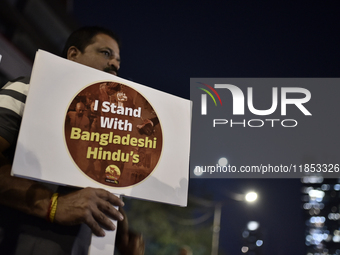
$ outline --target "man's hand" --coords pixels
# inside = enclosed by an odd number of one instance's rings
[[[119,210],[124,216],[124,220],[118,223],[118,226],[116,238],[116,246],[121,255],[144,255],[145,248],[145,244],[142,235],[129,230],[128,221],[128,219],[123,209],[121,207]]]
[[[124,204],[118,197],[103,189],[86,188],[78,191],[72,192],[66,195],[61,195],[58,199],[58,203],[54,222],[64,225],[74,225],[84,223],[88,225],[96,236],[104,236],[105,234],[102,228],[114,231],[115,227],[109,218],[122,221],[125,217],[113,206],[123,206]],[[1,152],[8,148],[9,144],[5,139],[0,136],[0,203],[26,213],[42,218],[47,216],[48,208],[52,193],[49,189],[35,181],[11,176],[11,166]]]
[[[142,124],[137,125],[137,130],[138,128],[139,133],[143,135],[144,134],[149,136],[152,135],[154,127],[154,126],[153,122],[149,119],[144,119]]]
[[[144,255],[145,250],[145,246],[144,241],[141,234],[138,234],[132,231],[129,231],[127,237],[126,242],[124,243],[118,243],[119,241],[118,236],[117,239],[116,239],[118,251],[123,255]]]
[[[54,222],[64,225],[74,225],[82,223],[87,224],[95,235],[100,236],[106,235],[102,228],[109,230],[113,230],[116,228],[109,218],[121,221],[125,218],[123,216],[118,210],[113,207],[116,206],[123,206],[124,204],[118,197],[103,189],[87,188],[58,197],[58,204]]]

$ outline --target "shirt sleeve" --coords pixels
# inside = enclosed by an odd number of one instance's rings
[[[26,98],[29,86],[28,79],[24,78],[13,82],[8,82],[0,91],[0,136],[7,140],[11,145],[15,144],[17,139],[22,117],[25,105]]]

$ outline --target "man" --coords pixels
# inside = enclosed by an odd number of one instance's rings
[[[88,117],[84,115],[85,110],[85,106],[84,103],[80,102],[79,101],[76,105],[76,111],[72,111],[68,112],[67,116],[71,126],[80,128],[84,130],[89,130],[89,126],[90,122]]]
[[[91,231],[98,236],[105,236],[103,229],[115,230],[110,218],[121,221],[125,218],[114,206],[122,207],[124,203],[114,195],[102,189],[87,188],[69,192],[64,190],[58,191],[60,194],[57,200],[56,211],[51,210],[55,203],[54,199],[52,204],[52,196],[55,191],[40,183],[30,180],[10,176],[11,164],[28,88],[27,81],[22,80],[6,84],[0,92],[0,219],[0,254],[87,254],[88,245],[91,237]],[[119,40],[111,31],[97,27],[86,27],[76,31],[71,35],[66,43],[63,56],[70,60],[116,75],[120,66]],[[125,231],[120,238],[125,246],[120,249],[126,254],[143,254],[143,244],[140,238]],[[46,218],[52,219],[53,224],[48,222]],[[125,247],[129,244],[134,250]],[[130,240],[135,243],[130,245]]]

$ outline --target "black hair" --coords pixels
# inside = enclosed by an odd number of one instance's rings
[[[83,53],[86,47],[92,43],[94,38],[97,34],[104,34],[109,36],[115,40],[118,43],[119,49],[121,45],[119,37],[113,32],[110,30],[102,27],[96,26],[87,26],[74,31],[68,38],[66,42],[63,50],[61,56],[65,58],[67,58],[67,54],[68,50],[71,46],[75,46],[78,49]]]

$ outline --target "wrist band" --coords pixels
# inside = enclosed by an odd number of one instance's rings
[[[51,198],[49,208],[47,214],[47,220],[51,222],[52,224],[53,222],[55,217],[57,205],[58,193],[54,193]]]

